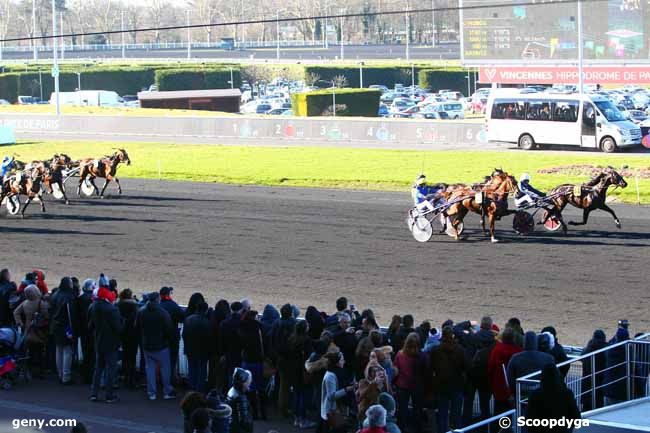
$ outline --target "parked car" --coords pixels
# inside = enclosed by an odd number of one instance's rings
[[[397,98],[393,100],[390,111],[394,113],[394,112],[398,112],[402,111],[408,107],[409,107],[415,104],[409,99],[411,98]]]
[[[381,117],[386,117],[388,116],[390,112],[388,107],[386,104],[380,103],[378,111],[378,115]]]
[[[414,118],[429,119],[448,119],[448,113],[439,110],[439,104],[434,104],[422,108],[419,112],[413,115]]]
[[[438,117],[434,117],[436,118],[445,119],[443,118],[454,119],[464,119],[464,112],[462,104],[458,102],[453,102],[449,101],[447,102],[439,103],[433,105],[433,112],[438,113]]]
[[[441,96],[447,100],[459,101],[460,100],[464,97],[462,93],[454,91],[450,91],[442,94]]]
[[[414,114],[420,111],[420,107],[416,106],[417,105],[413,105],[399,111],[393,111],[389,116],[389,117],[396,118],[412,118]]]
[[[383,85],[370,85],[368,88],[370,89],[379,90],[383,93],[385,93],[389,91],[388,87]]]
[[[425,99],[418,103],[418,105],[423,106],[425,106],[433,104],[440,102],[444,102],[445,100],[441,96],[435,95],[430,95],[426,97],[425,98]]]
[[[644,111],[640,110],[628,110],[629,116],[629,118],[633,123],[638,124],[648,119],[648,116]]]
[[[17,104],[20,105],[31,105],[36,104],[41,100],[38,98],[36,98],[32,96],[18,96],[17,100]]]
[[[283,111],[281,114],[284,116],[293,116],[294,114],[293,115],[293,110],[291,109],[290,109]]]
[[[287,110],[284,108],[274,108],[269,110],[264,114],[273,115],[281,115]]]
[[[12,105],[9,103],[10,102],[4,99],[0,99],[0,105]]]

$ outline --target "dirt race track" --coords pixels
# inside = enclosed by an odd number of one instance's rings
[[[122,182],[125,194],[119,198],[112,187],[106,200],[73,198],[69,207],[46,198],[47,213],[41,214],[38,204],[32,204],[24,221],[1,212],[0,226],[3,254],[2,266],[9,266],[17,280],[34,266],[44,270],[52,288],[63,274],[97,278],[101,271],[120,282],[120,287],[131,287],[138,294],[172,284],[178,302],[185,302],[194,290],[208,294],[211,305],[219,298],[239,299],[247,295],[260,312],[265,303],[295,302],[303,313],[309,304],[331,311],[336,297],[346,295],[360,309],[371,306],[385,325],[393,314],[414,313],[417,322],[430,318],[436,327],[446,318],[480,320],[481,315],[492,314],[500,326],[511,316],[520,317],[525,329],[540,330],[544,325],[555,324],[561,343],[583,345],[596,327],[604,328],[609,338],[620,318],[630,319],[633,332],[650,330],[648,285],[650,249],[650,209],[614,205],[624,228],[617,230],[609,214],[594,212],[587,227],[572,228],[568,237],[539,231],[525,239],[513,234],[509,217],[496,226],[502,243],[493,245],[478,232],[478,219],[471,216],[466,225],[469,239],[459,243],[444,235],[437,235],[426,245],[414,241],[403,220],[409,204],[409,194],[305,189],[290,189],[126,180]],[[567,219],[577,219],[578,213],[568,210]]]

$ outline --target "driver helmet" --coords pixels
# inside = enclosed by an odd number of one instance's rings
[[[426,181],[426,177],[424,174],[420,174],[420,176],[416,179],[415,184],[417,186],[419,186],[425,183]]]
[[[530,181],[530,175],[527,173],[523,173],[520,178],[520,182]]]

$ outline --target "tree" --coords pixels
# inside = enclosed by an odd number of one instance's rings
[[[138,29],[143,24],[144,8],[138,4],[128,3],[124,10],[125,10],[125,25],[130,29]],[[139,33],[140,32],[135,31],[131,31],[129,34],[131,38],[132,43],[136,45]]]
[[[150,25],[154,28],[162,27],[164,19],[165,12],[169,7],[167,0],[148,0],[146,4],[149,13],[148,14]],[[154,30],[154,38],[156,43],[160,43],[161,39],[161,30]]]
[[[202,23],[212,23],[216,21],[219,8],[218,0],[192,0],[190,4],[194,12],[198,16],[198,20]],[[206,42],[211,43],[213,39],[212,37],[213,33],[213,27],[209,26],[205,26],[204,29],[206,33]]]

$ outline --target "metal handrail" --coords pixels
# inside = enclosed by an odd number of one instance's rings
[[[463,428],[461,429],[455,429],[450,432],[457,433],[465,433],[475,429],[489,424],[496,421],[500,420],[502,418],[509,417],[517,412],[514,408],[510,410],[502,413],[491,417],[487,419]]]

